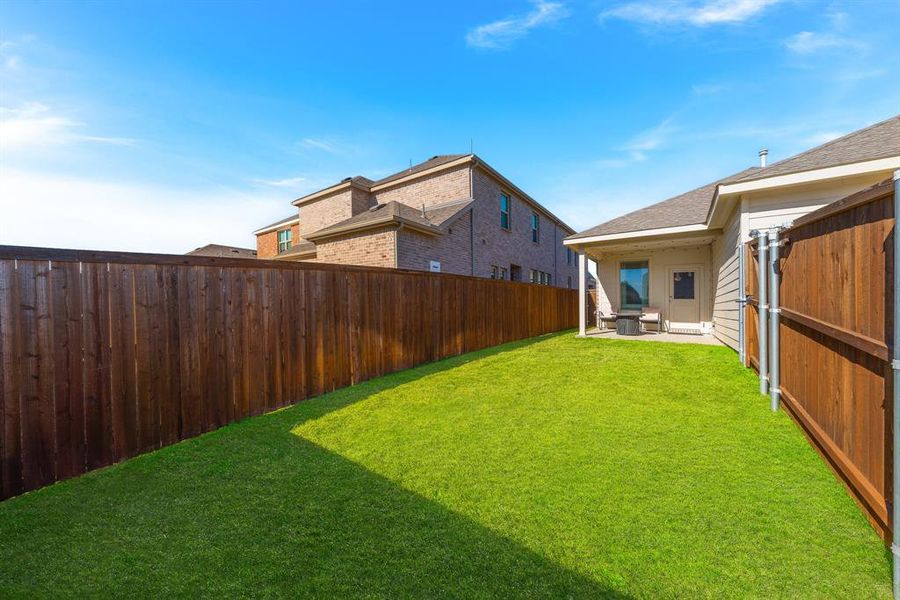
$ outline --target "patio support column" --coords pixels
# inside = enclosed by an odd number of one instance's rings
[[[900,350],[900,302],[900,270],[897,265],[900,260],[900,229],[897,224],[900,220],[900,169],[894,172],[894,217],[895,221],[893,235],[894,248],[893,257],[893,357],[893,400],[892,404],[893,418],[893,482],[892,527],[893,580],[893,596],[895,600],[900,600],[900,409]]]
[[[767,338],[768,324],[767,280],[768,266],[767,261],[768,231],[757,231],[758,249],[758,328],[760,393],[764,395],[768,393],[768,343]]]
[[[579,308],[579,335],[582,336],[586,335],[586,329],[587,317],[586,313],[587,307],[586,297],[587,293],[587,258],[583,250],[579,250],[578,255]]]

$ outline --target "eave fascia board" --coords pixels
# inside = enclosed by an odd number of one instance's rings
[[[650,237],[657,237],[678,234],[710,231],[708,226],[704,223],[690,225],[634,231],[615,234],[610,234],[576,238],[568,238],[563,241],[565,246],[579,246],[587,244],[594,244],[612,241]]]
[[[292,205],[299,206],[310,202],[338,191],[342,191],[353,187],[365,191],[369,191],[369,188],[351,180],[349,181],[343,181],[331,186],[292,201]]]
[[[278,230],[284,227],[299,223],[299,217],[288,219],[283,221],[260,229],[253,232],[254,235],[258,235],[269,232]]]
[[[874,160],[864,161],[788,174],[769,177],[763,177],[747,181],[722,184],[718,187],[717,195],[722,196],[803,184],[882,171],[890,171],[900,168],[900,156],[893,156]]]
[[[466,164],[472,161],[475,156],[470,154],[450,162],[445,163],[420,171],[415,172],[391,181],[372,186],[369,190],[374,193],[394,186],[399,184],[408,182],[419,178],[437,173]]]
[[[418,231],[422,233],[437,236],[443,235],[443,232],[433,227],[429,228],[403,218],[394,216],[389,217],[367,222],[362,224],[343,227],[322,233],[315,232],[306,236],[307,240],[316,242],[330,238],[356,232],[364,231],[393,224]]]

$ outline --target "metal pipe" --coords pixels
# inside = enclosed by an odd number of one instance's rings
[[[900,600],[900,409],[900,353],[898,349],[900,345],[900,269],[898,269],[898,260],[900,260],[900,229],[897,225],[900,218],[900,169],[894,172],[894,219],[893,288],[894,307],[893,318],[893,401],[892,405],[893,417],[893,484],[892,525],[893,533],[891,550],[893,555],[893,595],[896,600]]]
[[[771,405],[772,412],[778,411],[780,398],[780,360],[779,337],[780,309],[779,289],[780,281],[779,246],[779,230],[776,228],[769,232],[769,259],[770,264],[769,283],[770,324],[769,345],[770,349],[769,358],[769,386]]]
[[[768,382],[767,361],[768,349],[767,336],[768,326],[767,279],[768,266],[767,261],[768,231],[757,231],[758,249],[758,320],[759,366],[760,393],[764,395],[768,393]]]
[[[745,283],[745,250],[743,242],[739,240],[739,259],[738,263],[739,277],[738,305],[739,309],[738,317],[739,333],[739,359],[742,365],[746,365],[745,332],[745,309],[747,301]]]

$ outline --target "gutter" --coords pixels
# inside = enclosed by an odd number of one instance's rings
[[[900,229],[898,225],[900,214],[900,168],[894,172],[894,228],[893,233],[894,249],[893,282],[894,296],[893,319],[893,359],[892,363],[893,375],[893,443],[892,447],[893,455],[892,541],[891,549],[893,557],[893,596],[895,600],[900,600],[900,353],[898,349],[900,345],[900,269],[898,269],[898,259],[900,259]]]

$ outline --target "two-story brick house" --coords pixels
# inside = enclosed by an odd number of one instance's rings
[[[474,154],[438,156],[377,181],[356,176],[293,201],[298,213],[256,231],[258,257],[437,271],[568,287],[576,286],[576,263],[574,253],[563,246],[563,239],[574,232],[571,228]]]

